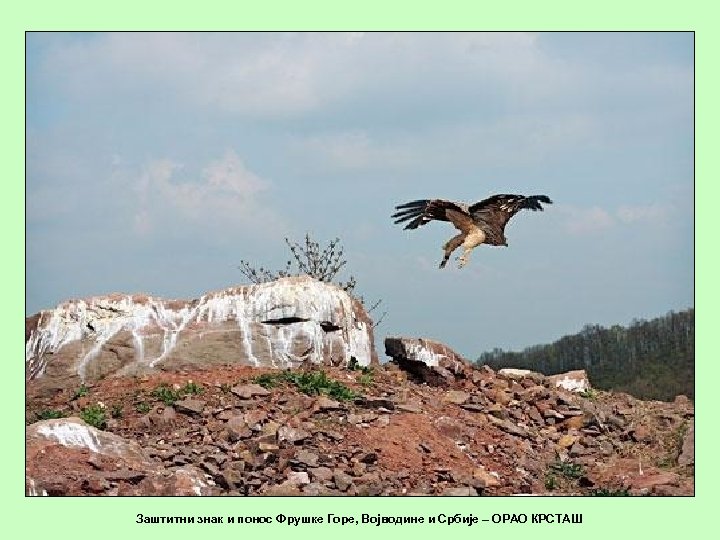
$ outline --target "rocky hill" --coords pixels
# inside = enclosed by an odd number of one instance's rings
[[[234,289],[188,302],[170,302],[135,296],[114,296],[70,302],[26,320],[27,493],[35,495],[462,495],[562,494],[585,495],[692,495],[694,491],[694,407],[683,395],[671,402],[641,401],[627,395],[594,391],[582,371],[549,377],[530,371],[477,368],[443,344],[424,339],[386,338],[385,349],[390,361],[380,365],[372,348],[372,325],[361,306],[338,288],[295,277],[261,286]]]

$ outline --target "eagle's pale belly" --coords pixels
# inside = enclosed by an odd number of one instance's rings
[[[474,248],[485,242],[486,238],[486,234],[483,230],[476,226],[474,226],[466,236],[464,242],[463,240],[462,246],[469,250]]]

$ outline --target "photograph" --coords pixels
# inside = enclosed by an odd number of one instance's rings
[[[582,523],[570,500],[594,497],[695,497],[695,32],[681,31],[29,31],[25,33],[25,497],[236,497],[359,498],[355,512],[336,515],[339,524],[379,526],[395,518],[359,506],[374,498],[497,497],[506,513],[434,513],[432,522]],[[516,495],[560,502],[553,513],[534,514],[513,509]],[[143,524],[159,518],[136,511],[128,519]],[[293,524],[279,509],[263,515]]]

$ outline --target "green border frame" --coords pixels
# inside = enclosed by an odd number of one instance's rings
[[[4,7],[4,20],[0,25],[4,65],[2,145],[6,172],[2,200],[6,253],[10,254],[3,267],[3,297],[10,299],[11,311],[2,312],[10,369],[10,382],[3,393],[5,424],[11,432],[6,450],[2,500],[8,533],[28,538],[79,538],[96,535],[132,538],[195,538],[201,535],[241,538],[247,535],[356,538],[371,536],[391,537],[401,534],[435,537],[445,531],[455,537],[552,538],[567,534],[585,539],[642,537],[675,539],[687,535],[697,538],[710,537],[717,504],[718,468],[712,464],[710,451],[717,437],[707,399],[717,366],[707,338],[713,320],[711,307],[717,298],[717,288],[709,276],[717,274],[717,262],[709,250],[696,250],[696,263],[697,360],[697,385],[696,400],[698,431],[696,497],[687,498],[408,498],[30,498],[24,497],[24,387],[24,369],[20,357],[20,309],[24,301],[24,209],[24,33],[29,30],[667,30],[695,31],[696,55],[696,245],[707,245],[713,227],[711,206],[717,189],[711,179],[718,170],[714,137],[718,120],[718,39],[716,11],[709,1],[688,1],[667,7],[657,2],[608,0],[596,3],[561,1],[513,1],[492,4],[475,1],[449,1],[427,7],[416,0],[344,2],[324,0],[300,2],[269,0],[265,2],[209,1],[190,9],[178,2],[126,0],[122,2],[67,0],[63,2],[27,2],[24,6]],[[583,513],[582,525],[478,524],[473,526],[440,524],[363,526],[317,525],[156,525],[135,523],[137,513],[156,516],[274,516],[280,513],[297,516],[345,515],[434,516],[443,513],[488,518],[495,513],[533,513]]]

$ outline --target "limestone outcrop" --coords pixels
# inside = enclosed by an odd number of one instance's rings
[[[190,368],[233,363],[257,367],[292,368],[304,362],[338,366],[347,365],[353,358],[356,365],[365,366],[378,363],[373,341],[372,322],[361,303],[339,287],[304,276],[284,278],[262,284],[234,287],[206,294],[196,300],[167,300],[150,296],[114,294],[64,302],[52,310],[43,311],[26,319],[26,379],[37,378],[95,380],[110,375],[132,375],[162,369]]]

